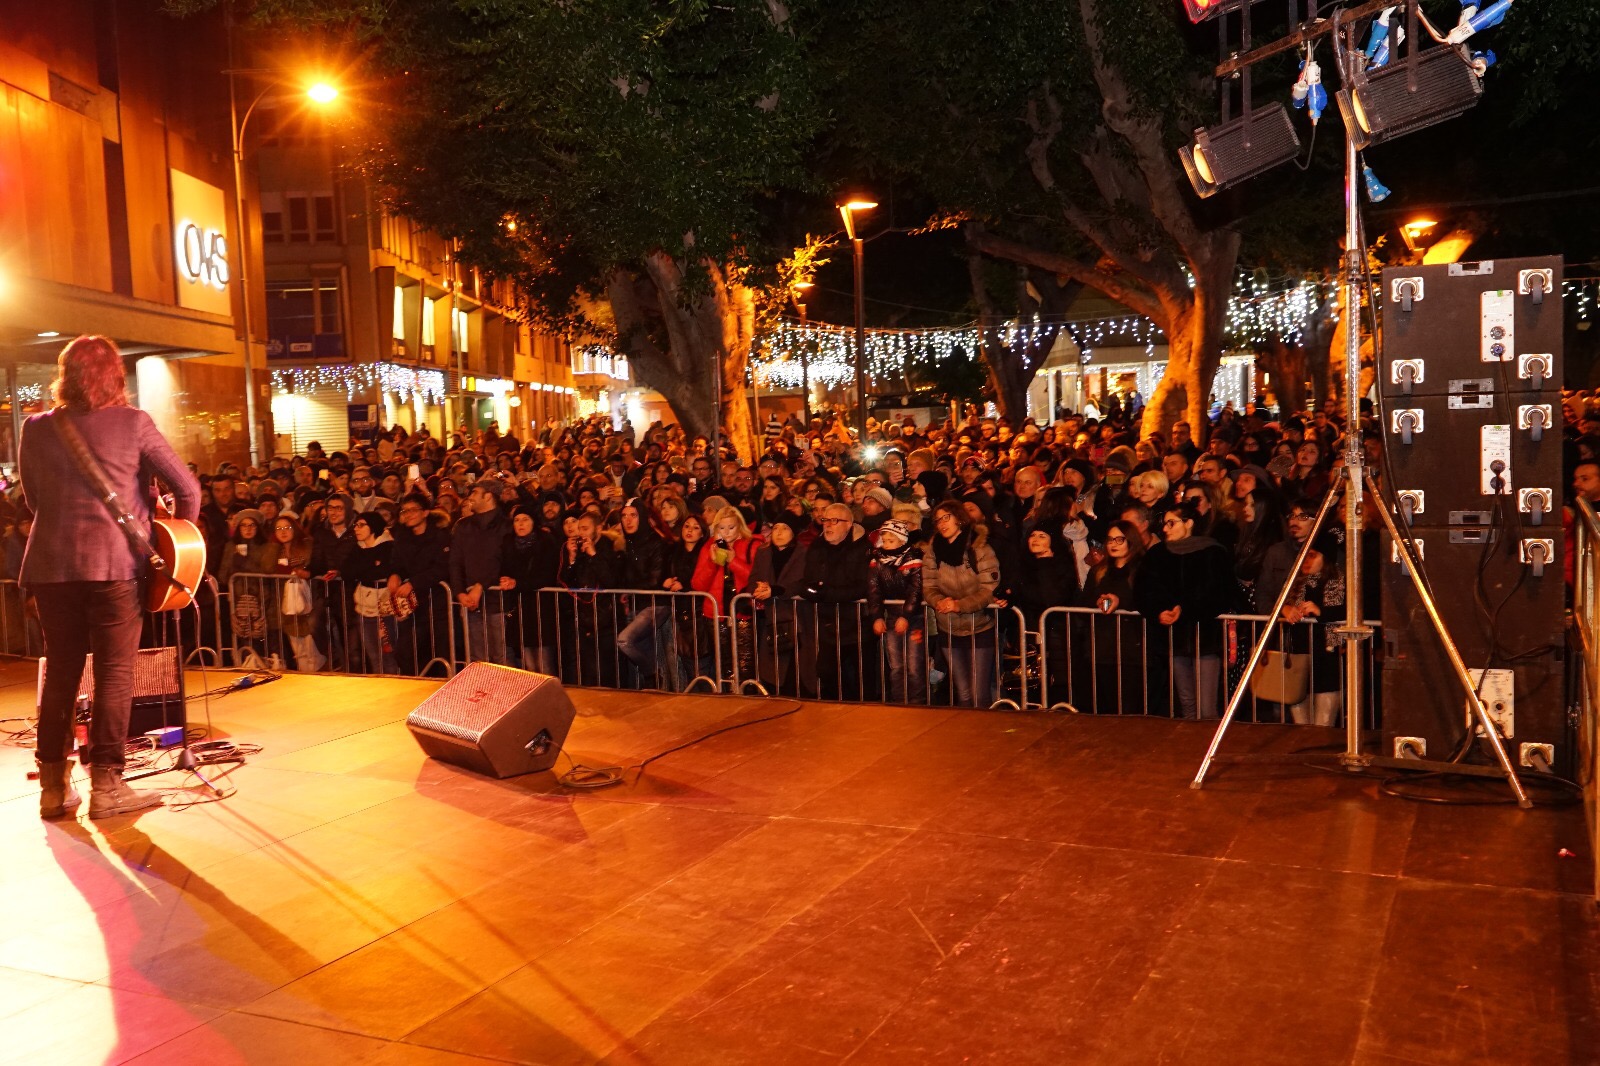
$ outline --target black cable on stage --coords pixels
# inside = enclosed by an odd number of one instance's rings
[[[567,787],[577,789],[600,789],[622,784],[627,770],[638,769],[640,778],[650,763],[719,735],[746,727],[773,721],[796,714],[805,707],[803,703],[796,703],[793,707],[780,713],[725,726],[625,767],[619,766],[597,768],[578,763],[562,752],[572,767],[568,772],[558,777],[558,782]]]

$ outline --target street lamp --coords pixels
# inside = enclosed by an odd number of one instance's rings
[[[269,93],[291,79],[279,71],[253,68],[231,68],[222,72],[228,76],[229,87],[236,216],[238,228],[240,304],[242,308],[243,355],[246,403],[246,416],[250,466],[260,466],[261,451],[256,411],[256,392],[252,346],[253,327],[250,294],[250,254],[248,248],[248,227],[245,206],[243,157],[247,125],[256,108]],[[266,83],[250,102],[241,117],[238,106],[237,75],[265,77]],[[338,95],[337,89],[325,81],[314,81],[304,90],[307,98],[320,105],[330,104]]]
[[[809,429],[810,418],[809,361],[808,342],[803,341],[800,346],[800,360],[802,368],[802,424]],[[802,326],[807,322],[807,305],[803,298],[806,292],[815,287],[812,281],[796,281],[791,287],[791,296],[798,313]]]
[[[1419,241],[1434,229],[1438,224],[1436,220],[1424,217],[1411,220],[1405,223],[1400,229],[1401,235],[1408,249],[1414,254],[1419,253]]]
[[[876,202],[862,199],[853,199],[839,206],[846,233],[853,245],[854,275],[854,316],[856,388],[859,439],[864,445],[866,438],[867,407],[866,402],[864,336],[864,240],[857,235],[854,216],[858,212],[870,211],[878,206]]]

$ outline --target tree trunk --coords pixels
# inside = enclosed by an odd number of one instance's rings
[[[1305,403],[1305,384],[1308,374],[1308,348],[1304,345],[1287,345],[1280,338],[1261,344],[1256,353],[1259,365],[1271,376],[1270,387],[1280,411],[1302,410]]]
[[[1168,320],[1163,324],[1168,340],[1168,367],[1152,396],[1148,399],[1140,432],[1145,438],[1158,431],[1165,432],[1179,419],[1188,421],[1194,441],[1204,444],[1209,428],[1210,389],[1222,359],[1223,330],[1241,238],[1236,232],[1225,229],[1210,232],[1187,259],[1194,281],[1192,290],[1180,295],[1162,293],[1161,301]]]
[[[754,328],[754,295],[733,268],[713,263],[700,264],[709,274],[703,291],[687,292],[683,267],[670,256],[658,253],[646,259],[642,270],[617,269],[609,276],[608,291],[617,330],[619,348],[628,354],[639,381],[661,393],[687,434],[713,439],[717,430],[719,389],[721,424],[742,465],[753,464],[759,451],[746,390],[750,349]]]

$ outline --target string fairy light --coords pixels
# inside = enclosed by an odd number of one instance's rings
[[[360,363],[272,369],[272,386],[281,394],[313,392],[325,388],[343,389],[348,399],[354,399],[357,393],[369,394],[375,386],[387,393],[397,393],[404,402],[419,394],[428,403],[442,403],[447,394],[445,374],[441,371],[412,368],[389,363]]]

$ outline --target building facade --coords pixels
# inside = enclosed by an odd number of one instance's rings
[[[313,439],[332,452],[375,424],[427,429],[441,439],[463,427],[472,433],[492,426],[525,440],[577,411],[570,346],[563,338],[535,328],[519,313],[517,293],[507,282],[491,282],[454,257],[450,241],[387,209],[364,179],[349,167],[331,130],[338,123],[297,111],[268,117],[261,140],[250,148],[259,166],[261,233],[265,271],[267,364],[270,369],[275,453],[299,452]]]
[[[239,307],[238,256],[227,67],[228,30],[220,11],[177,20],[165,14],[159,0],[61,0],[48,4],[0,0],[0,364],[4,367],[5,418],[0,420],[0,460],[11,462],[22,417],[43,408],[60,346],[79,333],[103,334],[116,340],[126,356],[130,393],[155,419],[180,453],[204,470],[248,457]]]

